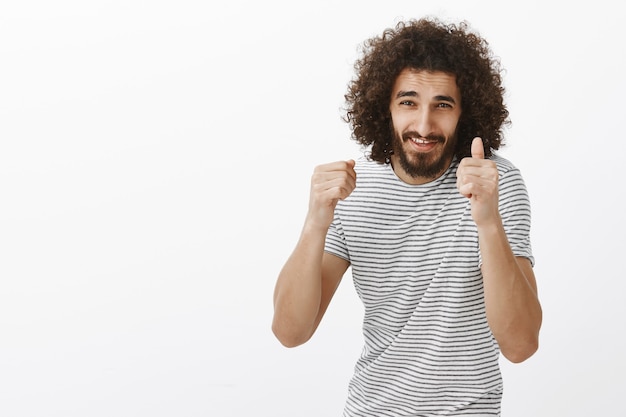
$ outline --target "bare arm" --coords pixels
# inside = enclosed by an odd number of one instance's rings
[[[495,227],[491,229],[479,231],[479,238],[483,262],[482,266],[487,320],[504,356],[512,362],[522,362],[534,354],[538,347],[538,341],[542,318],[542,311],[537,295],[536,283],[533,270],[530,261],[526,258],[513,256],[502,227]]]
[[[317,328],[343,276],[349,265],[348,261],[324,252],[324,246],[326,234],[334,215],[334,209],[339,199],[347,197],[355,187],[356,177],[354,170],[354,161],[327,164],[317,167],[312,177],[309,210],[298,243],[279,274],[274,291],[274,315],[272,325],[272,330],[281,343],[288,347],[297,346],[308,341]]]
[[[457,172],[459,192],[472,200],[472,216],[477,225],[482,261],[482,270],[487,320],[504,356],[512,362],[522,362],[534,354],[538,347],[539,333],[542,321],[542,310],[537,294],[537,286],[533,270],[529,260],[521,257],[515,257],[509,245],[498,209],[498,173],[494,161],[485,160],[481,140],[475,139],[472,145],[472,158],[464,158]]]

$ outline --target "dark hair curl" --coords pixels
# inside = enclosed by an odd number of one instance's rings
[[[493,56],[485,39],[470,31],[468,23],[445,24],[434,18],[426,18],[398,23],[395,28],[386,29],[383,34],[366,40],[362,46],[362,57],[355,62],[354,67],[357,77],[349,83],[345,99],[347,104],[344,120],[352,126],[352,138],[364,147],[371,146],[369,158],[379,162],[385,162],[387,147],[392,142],[391,118],[389,108],[392,88],[397,77],[404,68],[431,71],[441,71],[455,75],[461,96],[461,114],[457,128],[457,144],[455,155],[460,159],[471,154],[471,142],[476,135],[482,138],[487,158],[503,144],[502,126],[510,124],[509,114],[503,99],[505,89],[502,85],[501,70],[499,59]]]

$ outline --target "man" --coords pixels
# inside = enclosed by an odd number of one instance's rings
[[[362,57],[354,64],[358,76],[348,85],[346,121],[352,125],[353,138],[369,150],[367,157],[317,166],[312,176],[309,207],[299,241],[279,274],[274,295],[273,331],[282,344],[291,347],[304,343],[314,334],[346,270],[351,267],[356,290],[364,305],[363,335],[366,342],[350,383],[343,416],[363,416],[500,415],[502,380],[498,361],[500,352],[512,362],[522,362],[536,352],[542,315],[532,266],[534,262],[530,244],[530,203],[523,179],[512,163],[494,153],[502,143],[502,126],[508,122],[498,59],[493,58],[486,41],[464,24],[444,24],[434,19],[403,22],[365,43]]]

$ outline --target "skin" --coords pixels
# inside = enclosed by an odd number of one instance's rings
[[[472,158],[463,158],[457,170],[457,187],[461,194],[470,199],[472,217],[477,226],[482,260],[482,269],[485,303],[487,320],[504,356],[512,362],[516,363],[524,361],[536,352],[542,319],[542,310],[538,299],[535,275],[529,259],[513,255],[506,236],[498,208],[498,172],[495,162],[484,158],[483,144],[481,138],[475,138],[472,143]]]
[[[393,86],[389,108],[395,133],[394,152],[391,156],[391,164],[399,178],[409,184],[423,184],[431,181],[442,175],[450,165],[453,159],[456,142],[455,132],[461,112],[461,96],[453,75],[440,72],[435,73],[405,69],[398,76]]]
[[[498,172],[495,162],[484,158],[482,140],[476,137],[472,145],[472,156],[462,160],[457,171],[457,187],[460,193],[470,199],[472,217],[477,226],[482,260],[482,269],[487,320],[504,356],[512,362],[522,362],[536,352],[542,317],[534,273],[528,259],[514,256],[508,243],[498,208]],[[349,264],[346,260],[324,252],[325,237],[338,201],[347,197],[357,186],[353,160],[334,162],[316,167],[311,179],[309,208],[299,240],[278,276],[274,294],[273,332],[283,345],[293,347],[305,343],[315,332]],[[404,69],[396,79],[391,95],[389,108],[396,138],[391,163],[395,173],[403,181],[410,184],[423,184],[439,177],[450,165],[456,140],[455,131],[461,112],[461,96],[454,76],[443,72],[429,72]],[[422,166],[431,166],[424,171]]]

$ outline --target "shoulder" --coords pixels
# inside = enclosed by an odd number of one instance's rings
[[[499,184],[500,206],[501,212],[505,212],[509,210],[523,210],[528,208],[530,203],[528,191],[523,177],[520,171],[510,160],[498,155],[494,155],[490,159],[496,163],[499,174]]]
[[[355,169],[357,172],[381,172],[386,169],[387,165],[374,161],[370,159],[365,156],[362,156],[355,160]]]
[[[523,186],[524,181],[522,174],[520,170],[514,163],[507,159],[499,155],[494,155],[490,159],[496,163],[498,171],[500,178],[500,182],[501,186],[506,183],[518,183]]]
[[[513,162],[497,154],[493,154],[490,159],[495,162],[498,168],[500,175],[506,174],[510,172],[518,172],[519,174],[519,169],[515,166]]]
[[[371,160],[364,156],[362,156],[355,161],[355,171],[357,175],[357,186],[373,182],[377,183],[380,182],[386,183],[393,182],[394,178],[393,172],[390,165]]]

